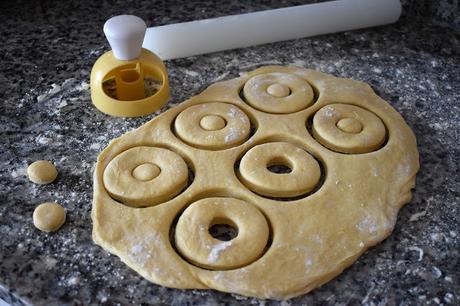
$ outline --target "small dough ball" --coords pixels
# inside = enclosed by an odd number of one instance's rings
[[[44,160],[38,160],[33,163],[28,167],[27,172],[29,179],[33,182],[37,184],[47,184],[52,182],[57,178],[58,173],[55,167],[51,162]]]
[[[57,230],[64,224],[66,217],[66,213],[64,208],[60,205],[56,203],[51,203],[43,203],[36,207],[33,214],[33,222],[35,227],[42,231],[47,232],[53,232]]]

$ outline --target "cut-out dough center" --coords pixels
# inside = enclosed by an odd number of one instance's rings
[[[220,130],[225,127],[226,123],[225,119],[218,115],[205,115],[200,121],[200,126],[204,129],[209,131],[213,131]]]
[[[349,133],[357,133],[361,132],[363,128],[361,123],[357,120],[353,118],[342,118],[344,119],[340,119],[337,123],[337,127],[344,132]]]
[[[278,98],[280,98],[288,96],[290,94],[290,90],[288,86],[284,84],[276,83],[273,84],[267,87],[267,93]]]
[[[145,163],[136,167],[133,171],[133,176],[138,180],[143,181],[147,181],[151,180],[155,178],[160,174],[161,170],[157,165],[150,163]]]

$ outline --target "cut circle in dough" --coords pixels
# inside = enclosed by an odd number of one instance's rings
[[[243,91],[245,99],[250,105],[259,110],[270,113],[283,114],[292,113],[306,108],[312,104],[314,99],[314,93],[312,88],[307,81],[293,74],[281,73],[267,73],[257,75],[251,78],[245,83]]]
[[[256,206],[244,201],[233,198],[215,197],[200,200],[193,203],[185,210],[178,220],[175,231],[175,243],[180,253],[192,263],[203,268],[223,270],[238,268],[249,264],[261,256],[266,248],[269,236],[269,227],[266,219]],[[228,241],[222,241],[211,236],[209,230],[214,224],[227,224],[236,227],[238,232],[236,237]]]
[[[33,222],[35,227],[42,231],[47,232],[53,232],[58,230],[65,222],[66,218],[66,214],[65,210],[60,204],[47,202],[43,203],[36,207],[33,213]]]
[[[381,119],[371,112],[363,108],[354,105],[344,104],[330,104],[320,109],[313,117],[313,137],[326,147],[334,151],[342,153],[368,153],[379,149],[385,141],[386,133],[386,129]]]
[[[248,188],[257,193],[265,196],[274,197],[293,197],[302,195],[307,193],[315,188],[319,182],[321,177],[321,168],[315,158],[307,152],[299,148],[292,144],[284,142],[275,142],[257,145],[249,150],[242,158],[240,163],[239,170],[241,180]],[[275,173],[270,171],[269,167],[274,165],[279,165],[287,167],[291,170],[289,173]]]
[[[250,121],[248,117],[241,109],[234,105],[228,103],[214,102],[209,102],[196,105],[190,107],[181,112],[177,117],[174,125],[176,132],[180,139],[193,146],[204,149],[215,150],[225,149],[239,145],[248,139],[250,132]]]
[[[27,171],[28,176],[31,181],[37,184],[47,184],[53,182],[56,178],[58,174],[55,166],[51,162],[44,160],[39,160],[34,162],[28,166]]]
[[[139,146],[127,150],[121,153],[112,160],[110,162],[105,169],[103,177],[104,185],[108,193],[115,199],[120,201],[124,204],[136,207],[152,206],[166,201],[172,198],[179,193],[186,187],[188,178],[188,169],[187,165],[181,156],[170,150],[163,148],[155,147]]]

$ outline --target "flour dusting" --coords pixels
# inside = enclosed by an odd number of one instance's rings
[[[357,229],[362,232],[367,232],[373,234],[377,233],[378,229],[378,226],[375,220],[367,216],[359,222],[356,226]]]
[[[218,259],[220,255],[220,253],[232,245],[232,241],[224,241],[226,242],[219,243],[212,247],[212,249],[208,257],[208,261],[213,263],[217,262]]]
[[[235,127],[230,127],[229,129],[229,133],[224,137],[224,141],[228,143],[228,142],[232,142],[238,140],[242,131],[239,128]]]
[[[145,266],[148,260],[154,256],[154,252],[155,246],[159,245],[158,242],[162,239],[156,234],[150,234],[145,237],[141,240],[132,246],[128,251],[128,255],[131,260],[142,266]]]
[[[329,118],[334,116],[338,115],[337,111],[333,108],[330,106],[328,106],[324,108],[325,112],[324,111],[324,116]]]

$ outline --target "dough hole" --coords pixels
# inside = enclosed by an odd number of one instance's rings
[[[270,172],[280,174],[291,173],[293,167],[290,162],[286,159],[282,157],[277,157],[268,162],[267,167],[267,168]]]
[[[213,224],[209,227],[208,231],[209,233],[212,237],[221,241],[228,241],[232,240],[238,236],[238,227],[231,220],[227,219],[216,219],[210,224]]]

